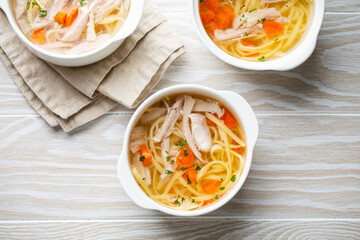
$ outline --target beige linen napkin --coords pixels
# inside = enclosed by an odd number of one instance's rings
[[[0,56],[18,87],[35,110],[47,121],[50,126],[60,126],[67,132],[92,120],[102,115],[115,106],[118,102],[130,108],[136,107],[159,81],[162,75],[174,59],[184,53],[183,45],[176,34],[157,10],[153,2],[146,0],[142,19],[137,29],[115,52],[105,59],[97,63],[85,67],[69,68],[48,64],[31,53],[20,41],[9,25],[4,13],[0,11],[0,21],[2,22],[0,30]]]

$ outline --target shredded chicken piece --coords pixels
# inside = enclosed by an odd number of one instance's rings
[[[192,134],[195,140],[196,145],[199,150],[203,152],[209,152],[212,146],[210,131],[206,121],[206,117],[203,115],[198,113],[194,113],[189,115],[189,117],[191,120],[191,124]]]
[[[201,154],[197,148],[195,144],[195,141],[192,134],[191,133],[189,123],[189,114],[190,116],[192,110],[195,103],[195,100],[190,96],[185,95],[184,98],[183,116],[182,125],[182,130],[184,134],[186,141],[187,144],[193,152],[196,157],[202,162],[204,161],[201,156]]]
[[[267,8],[263,9],[258,9],[254,11],[244,13],[236,17],[233,22],[233,27],[234,29],[245,28],[250,28],[258,24],[263,22],[263,20],[274,20],[280,17],[281,17],[281,15],[279,11],[278,11],[274,8]]]
[[[94,21],[94,13],[92,12],[90,12],[89,17],[89,22],[87,23],[86,40],[89,41],[96,41],[96,35]]]
[[[179,118],[181,114],[181,110],[183,106],[184,99],[183,98],[179,98],[175,103],[169,110],[165,118],[164,122],[156,134],[153,139],[156,142],[160,142],[170,135],[177,120]]]
[[[23,15],[26,9],[27,5],[27,0],[16,0],[16,7],[14,8],[16,17],[18,19]]]
[[[149,123],[154,121],[165,115],[167,111],[166,108],[162,107],[157,107],[149,109],[148,109],[146,113],[142,115],[141,120],[140,118],[140,123],[143,124]]]
[[[215,30],[214,35],[216,40],[219,41],[232,41],[250,37],[254,36],[259,33],[264,31],[261,23],[256,25],[250,28],[246,28],[234,29],[233,28],[225,30]]]
[[[88,7],[86,6],[82,6],[84,7],[79,8],[79,12],[77,17],[73,24],[70,27],[68,31],[67,31],[62,39],[64,41],[75,41],[79,39],[87,24],[89,18],[89,14]]]
[[[224,110],[220,108],[219,103],[214,101],[209,100],[195,99],[195,103],[192,111],[195,112],[208,112],[213,113],[218,115],[218,117],[222,117],[224,113]]]
[[[140,145],[146,144],[145,143],[145,127],[143,126],[139,126],[134,128],[132,134],[130,138],[130,142],[129,147],[130,151],[134,153],[138,152],[140,149]]]

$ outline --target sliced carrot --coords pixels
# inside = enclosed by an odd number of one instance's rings
[[[225,14],[227,13],[221,12],[217,14],[214,19],[218,25],[220,29],[224,30],[227,29],[230,24],[231,23],[229,17]]]
[[[217,190],[218,192],[220,185],[221,187],[221,182],[216,180],[211,180],[207,182],[202,186],[202,187],[205,192],[210,194],[214,194]]]
[[[284,30],[284,28],[280,23],[272,21],[266,21],[263,23],[263,27],[266,33],[269,37],[271,37],[275,35],[280,33],[280,32]]]
[[[191,167],[194,161],[194,155],[190,148],[186,147],[185,147],[181,149],[179,154],[178,154],[176,159],[177,161],[177,166],[179,166],[181,168],[185,167],[187,168]]]
[[[79,7],[75,6],[73,7],[71,7],[70,12],[67,17],[65,22],[64,27],[68,27],[72,25],[72,24],[75,20],[77,18],[78,14]]]
[[[144,167],[145,166],[149,166],[151,163],[152,156],[151,155],[149,151],[149,150],[146,145],[141,145],[140,148],[140,154],[143,159],[142,162]]]
[[[237,125],[237,121],[236,120],[230,112],[226,109],[225,110],[223,117],[222,117],[226,126],[229,128],[232,128],[236,126]]]
[[[219,0],[205,0],[202,2],[201,0],[200,2],[203,8],[204,9],[208,9],[214,12],[214,13],[218,13],[220,10],[220,5]]]
[[[215,13],[213,11],[206,9],[205,10],[200,12],[200,17],[202,21],[203,24],[206,24],[210,22],[215,17]]]
[[[203,206],[205,206],[215,201],[214,197],[213,199],[208,200],[204,201]]]
[[[208,33],[213,35],[215,30],[219,29],[219,27],[217,23],[213,21],[212,21],[204,26],[206,27],[205,28]]]
[[[247,39],[244,39],[241,41],[242,45],[243,45],[247,47],[255,47],[259,46],[255,43]]]
[[[45,43],[45,31],[43,27],[42,29],[40,29],[36,31],[30,36],[29,40],[34,43],[43,44]]]
[[[233,148],[233,151],[237,152],[239,154],[243,154],[245,152],[246,148],[247,147],[240,147],[240,146],[237,148]],[[235,141],[233,140],[232,144],[235,145],[240,145]]]
[[[192,168],[188,170],[187,170],[185,174],[183,174],[183,178],[188,182],[190,181],[191,184],[195,183],[197,180],[197,173],[196,169]]]
[[[228,4],[224,4],[223,6],[222,4],[221,11],[224,12],[226,14],[230,21],[232,23],[234,19],[234,12],[233,8],[229,5]]]
[[[62,12],[58,12],[54,18],[54,20],[60,24],[64,24],[66,21],[67,17],[67,13]]]

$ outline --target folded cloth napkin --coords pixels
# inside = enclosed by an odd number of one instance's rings
[[[30,104],[46,121],[52,127],[60,125],[64,131],[68,132],[102,115],[120,103],[129,108],[136,107],[159,81],[167,68],[176,58],[184,53],[184,47],[178,36],[159,12],[152,1],[146,0],[142,19],[134,33],[126,39],[120,47],[112,54],[103,60],[88,66],[73,68],[63,67],[47,63],[34,55],[23,45],[11,28],[4,13],[0,11],[0,21],[2,22],[0,30],[0,57],[8,69],[15,82]]]

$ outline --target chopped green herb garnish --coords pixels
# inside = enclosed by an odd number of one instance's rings
[[[144,180],[145,180],[145,178],[141,179]]]
[[[186,201],[185,200],[184,196],[183,198],[182,196],[182,202]]]
[[[274,42],[278,41],[278,39],[277,37],[274,41]]]
[[[42,17],[46,17],[47,15],[47,11],[45,10],[40,10],[39,12],[39,16]]]
[[[257,59],[261,62],[265,62],[265,56],[263,56]]]
[[[218,200],[219,198],[218,194],[217,196],[216,194],[215,199]]]
[[[169,155],[169,152],[167,151],[164,152],[168,155]]]
[[[28,38],[31,36],[29,35],[31,34],[27,33],[24,35]]]
[[[222,183],[224,180],[223,178],[220,179]]]
[[[209,169],[210,170],[214,169],[213,168],[212,165]]]
[[[171,160],[169,156],[167,156],[166,159],[167,163],[168,162]]]
[[[165,174],[172,174],[173,172],[169,170],[165,170]]]
[[[200,171],[201,169],[200,165],[199,167],[198,165],[196,168],[197,171]]]
[[[245,15],[243,13],[242,17],[243,19]]]
[[[209,10],[205,9],[204,12],[207,12]]]
[[[197,183],[199,182],[195,182],[195,185],[199,184]]]
[[[220,190],[224,190],[226,188],[224,187],[220,187]]]
[[[195,203],[195,199],[192,199],[192,203]]]
[[[245,7],[245,5],[243,5],[239,8],[241,9]]]
[[[177,198],[174,202],[176,204],[180,204],[180,203]]]
[[[183,167],[179,170],[184,171],[188,168],[187,167]]]
[[[187,179],[187,184],[191,184],[191,180],[190,182],[188,175],[186,175]]]
[[[173,160],[171,160],[171,164],[174,164],[176,162]]]
[[[80,3],[81,7],[82,6],[86,5],[85,0],[81,0]]]
[[[250,13],[254,11],[258,9],[256,8],[253,9],[248,12]]]
[[[245,36],[248,36],[247,32],[245,32]]]
[[[207,29],[211,27],[212,26],[206,26]]]
[[[288,5],[285,6],[288,7]]]
[[[231,177],[231,181],[234,182],[236,181],[236,175],[234,175]]]
[[[32,23],[28,20],[26,20],[26,23],[28,24]]]
[[[189,155],[187,154],[189,154],[187,150],[183,150],[184,155],[187,156]]]
[[[177,146],[181,146],[182,147],[186,145],[186,140],[182,141],[178,142],[180,143],[174,144]]]
[[[145,157],[143,156],[142,157],[141,155],[140,160],[142,163],[145,159]]]
[[[205,2],[205,0],[200,0],[200,4],[201,3]]]
[[[267,19],[264,18],[260,20],[264,21]]]

